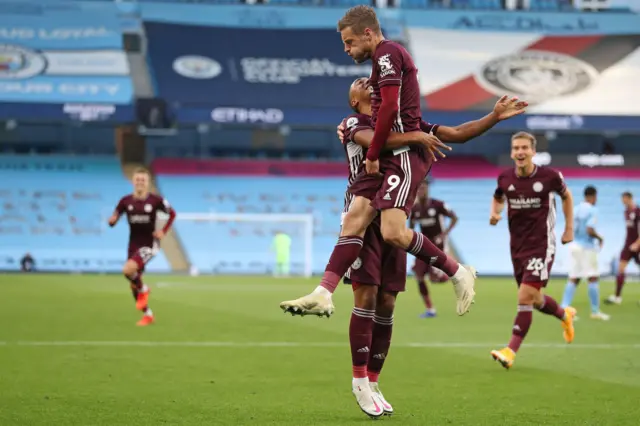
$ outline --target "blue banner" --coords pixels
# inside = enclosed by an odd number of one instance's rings
[[[31,3],[20,4],[20,10],[8,8],[14,13],[0,13],[0,102],[57,103],[77,102],[88,103],[130,104],[133,92],[126,55],[122,48],[122,36],[116,8],[112,6],[85,10],[60,2],[60,8],[39,8]]]
[[[640,15],[631,13],[533,12],[521,11],[464,11],[442,10],[390,9],[378,9],[377,12],[383,27],[386,21],[402,22],[408,26],[430,28],[481,31],[504,31],[564,35],[617,34],[636,34],[640,29]],[[285,7],[265,5],[254,6],[234,5],[198,5],[179,3],[174,4],[146,2],[140,4],[141,14],[144,20],[190,24],[248,28],[323,28],[335,30],[337,22],[344,14],[346,8],[314,7]]]
[[[212,105],[208,107],[188,108],[183,106],[175,111],[178,122],[191,124],[212,122],[226,124],[265,125],[322,126],[335,126],[346,116],[351,113],[348,107],[336,108],[321,108],[317,107],[289,108],[247,106],[239,107],[231,107],[219,105]],[[539,130],[568,131],[595,131],[640,132],[640,118],[633,116],[560,115],[549,115],[528,114],[514,117],[497,125],[497,129],[513,131],[527,129],[533,131]],[[423,110],[424,119],[429,122],[452,126],[480,118],[485,113],[478,111],[443,111]],[[343,87],[343,98],[346,97],[347,89]]]
[[[135,121],[135,114],[134,107],[130,105],[96,104],[68,103],[70,104],[50,104],[42,103],[38,104],[20,103],[10,103],[2,102],[0,105],[0,119],[5,120],[9,119],[31,121],[29,120],[46,121],[64,121],[68,120],[89,122],[98,121],[105,121],[115,123],[129,123]]]
[[[149,56],[156,82],[158,94],[169,102],[183,105],[217,105],[223,107],[287,108],[302,107],[347,108],[347,89],[354,79],[370,74],[371,67],[370,63],[358,65],[342,51],[339,34],[334,30],[317,29],[299,30],[246,29],[146,23],[146,33],[149,39]]]

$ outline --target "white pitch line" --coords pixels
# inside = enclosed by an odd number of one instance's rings
[[[347,347],[348,343],[330,342],[244,342],[222,341],[18,341],[14,342],[6,341],[0,341],[0,346],[21,346],[44,347],[63,346],[126,347],[256,347],[274,348],[279,347],[297,347],[301,348],[312,347],[338,348]],[[487,349],[504,346],[504,343],[479,343],[429,342],[419,343],[392,343],[392,347],[417,348],[451,348],[474,349]],[[583,344],[575,343],[570,345],[558,343],[531,343],[522,346],[532,348],[557,349],[640,349],[640,344]]]

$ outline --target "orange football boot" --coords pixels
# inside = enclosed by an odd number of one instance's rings
[[[145,326],[152,325],[154,322],[154,317],[150,315],[144,315],[141,320],[138,321],[136,325],[139,326]]]
[[[577,314],[577,310],[572,307],[566,307],[565,310],[565,318],[566,319],[562,320],[563,336],[567,343],[571,343],[574,339],[575,335],[574,324],[573,324],[575,317]]]

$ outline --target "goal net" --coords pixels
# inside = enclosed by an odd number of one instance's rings
[[[314,222],[312,214],[254,214],[232,213],[178,213],[176,220],[176,230],[194,273],[300,275],[308,277],[312,275]]]

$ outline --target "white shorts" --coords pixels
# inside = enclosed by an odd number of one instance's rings
[[[570,258],[569,279],[577,279],[595,277],[599,277],[598,258],[598,249],[585,248],[573,242],[570,247]]]

